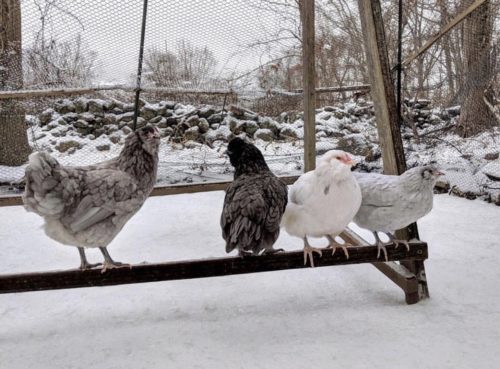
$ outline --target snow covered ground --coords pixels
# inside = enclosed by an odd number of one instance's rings
[[[500,365],[500,252],[499,207],[480,201],[471,201],[446,195],[436,195],[434,210],[419,222],[422,239],[429,243],[431,257],[426,263],[431,299],[409,306],[405,305],[403,293],[371,265],[360,265],[287,271],[227,277],[121,286],[0,295],[0,369],[35,368],[218,368],[363,368],[372,369],[409,368],[498,369]],[[129,262],[178,260],[222,256],[224,252],[218,221],[223,199],[221,192],[150,198],[110,247],[110,254],[118,260]],[[0,208],[0,274],[76,267],[79,263],[78,252],[73,248],[56,245],[44,236],[39,216],[28,213],[21,207]],[[289,249],[300,249],[301,241],[282,234],[277,245]],[[98,253],[91,253],[91,259],[100,260]],[[325,244],[321,239],[314,244]]]

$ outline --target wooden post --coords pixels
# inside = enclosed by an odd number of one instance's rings
[[[380,0],[358,0],[362,29],[364,36],[367,63],[370,67],[370,80],[372,97],[374,101],[379,139],[382,152],[384,173],[387,174],[402,174],[406,169],[402,140],[399,127],[398,115],[394,91],[394,84],[391,75],[386,45],[380,4]]]
[[[382,153],[384,174],[400,174],[407,170],[399,124],[399,118],[394,91],[394,83],[391,76],[384,31],[380,0],[358,0],[362,30],[364,37],[367,62],[370,67],[370,81],[372,97],[374,101],[379,139]],[[419,282],[419,297],[429,297],[423,261],[414,262],[402,263],[408,270],[416,275]],[[398,238],[405,239],[418,238],[418,230],[415,223],[406,228],[395,233]]]
[[[310,171],[315,169],[316,152],[315,115],[315,46],[315,0],[301,0],[299,4],[302,28],[302,53],[303,75],[304,107],[304,172]]]
[[[22,31],[21,0],[0,0],[0,90],[17,90],[22,88],[23,84],[22,59]],[[0,165],[14,166],[18,166],[26,162],[31,151],[28,141],[25,119],[25,108],[15,100],[9,100],[1,103],[0,122]]]

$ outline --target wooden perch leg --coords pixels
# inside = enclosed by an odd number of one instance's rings
[[[406,301],[408,304],[412,304],[416,303],[422,299],[429,298],[430,296],[426,276],[424,262],[422,259],[417,261],[401,261],[400,264],[406,268],[416,277],[417,291],[405,291],[406,297]]]
[[[414,304],[425,298],[429,298],[429,294],[425,273],[424,260],[411,260],[401,261],[400,264],[393,261],[391,262],[376,262],[372,264],[398,286],[402,289],[405,294],[405,299],[407,304]],[[354,245],[366,245],[368,242],[349,229],[346,229],[341,236],[346,242],[349,242]]]
[[[414,304],[420,301],[419,289],[419,285],[418,280],[415,274],[411,273],[407,268],[402,265],[395,262],[388,262],[386,263],[373,263],[374,266],[385,275],[398,286],[402,289],[405,294],[405,300],[407,304]]]

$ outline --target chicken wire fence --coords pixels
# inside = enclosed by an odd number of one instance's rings
[[[232,170],[223,152],[229,138],[239,135],[254,141],[263,152],[272,170],[279,175],[302,173],[303,167],[303,140],[301,30],[299,0],[248,0],[228,1],[149,0],[147,10],[139,126],[150,123],[160,127],[162,138],[158,179],[160,184],[230,179]],[[144,1],[134,0],[77,1],[71,0],[1,0],[0,86],[1,92],[26,91],[24,97],[1,101],[0,124],[0,182],[11,186],[22,182],[26,153],[33,149],[50,151],[65,165],[84,165],[111,158],[119,153],[125,136],[133,129],[134,99]],[[497,62],[498,0],[486,1],[425,52],[404,64],[402,83],[403,98],[401,127],[409,166],[435,161],[451,170],[448,185],[464,193],[483,194],[488,187],[499,187],[492,182],[498,165],[498,75]],[[381,156],[369,86],[370,67],[365,61],[363,34],[356,0],[316,0],[316,30],[315,53],[317,83],[316,138],[318,155],[332,148],[344,149],[355,155],[360,170],[381,170]],[[405,61],[444,26],[475,1],[469,0],[404,2],[402,55]],[[392,67],[397,65],[398,34],[397,1],[382,1],[387,48]],[[60,89],[72,92],[81,88],[78,95],[40,97],[28,91],[53,92]]]

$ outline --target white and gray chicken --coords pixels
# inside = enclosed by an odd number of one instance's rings
[[[397,246],[402,242],[409,251],[409,245],[407,241],[394,239],[393,232],[407,226],[416,221],[431,211],[433,204],[433,188],[438,177],[443,174],[433,165],[411,168],[401,175],[386,175],[374,173],[363,173],[353,172],[361,188],[362,194],[362,204],[354,218],[354,222],[359,226],[373,232],[378,248],[378,258],[382,250],[387,261],[386,244],[379,239],[378,232],[386,233],[389,238]]]
[[[64,166],[46,152],[36,152],[30,155],[29,164],[26,169],[26,187],[23,196],[23,201],[26,209],[43,217],[45,222],[44,229],[47,236],[63,244],[77,247],[80,255],[82,271],[101,264],[90,264],[87,260],[84,248],[99,248],[104,257],[103,272],[107,269],[125,265],[112,260],[106,248],[131,217],[140,209],[152,190],[156,180],[158,161],[158,151],[160,139],[158,128],[147,126],[127,135],[123,149],[118,157],[95,165],[72,167]]]
[[[361,203],[361,190],[351,171],[353,163],[352,159],[346,152],[339,150],[331,150],[323,155],[318,164],[317,168],[300,176],[298,180],[291,186],[289,193],[289,201],[281,224],[289,234],[301,238],[304,242],[304,265],[309,257],[310,265],[314,267],[313,252],[317,252],[321,257],[321,251],[310,246],[307,237],[326,237],[329,241],[329,245],[335,253],[336,247],[342,247],[348,259],[348,252],[344,245],[337,243],[335,239],[346,227],[358,210]]]

